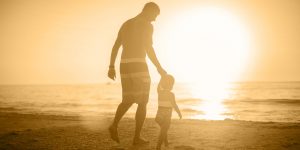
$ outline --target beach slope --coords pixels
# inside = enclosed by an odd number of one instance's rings
[[[124,118],[121,122],[119,128],[119,133],[122,144],[117,144],[110,139],[107,130],[107,128],[112,119],[103,117],[54,116],[48,115],[26,114],[10,113],[0,112],[0,149],[99,149],[108,150],[127,149],[150,150],[155,149],[156,140],[159,129],[153,119],[146,119],[142,134],[144,138],[150,140],[150,144],[142,146],[131,146],[135,126],[134,119]],[[300,149],[300,123],[280,123],[266,122],[234,121],[230,120],[222,121],[210,121],[188,120],[172,120],[172,124],[169,133],[169,139],[171,143],[169,147],[164,149],[186,150],[199,149],[290,149]]]

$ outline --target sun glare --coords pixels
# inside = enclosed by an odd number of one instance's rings
[[[228,10],[215,7],[203,7],[178,13],[169,23],[168,28],[164,30],[164,41],[168,44],[166,45],[167,55],[167,60],[168,70],[176,76],[177,81],[190,82],[190,90],[193,97],[205,100],[202,104],[197,107],[205,114],[197,118],[218,120],[221,119],[225,119],[221,115],[226,112],[226,108],[222,105],[222,101],[229,96],[230,91],[228,91],[228,82],[236,81],[240,79],[240,76],[248,62],[250,55],[250,46],[251,42],[249,33],[246,27],[240,19]]]

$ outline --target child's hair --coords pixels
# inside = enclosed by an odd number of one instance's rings
[[[167,90],[172,90],[175,80],[173,76],[168,74],[163,76],[162,76],[160,81],[159,84],[160,88]]]

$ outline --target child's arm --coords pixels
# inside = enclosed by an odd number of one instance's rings
[[[182,115],[180,109],[178,107],[177,102],[176,104],[174,93],[172,96],[171,102],[173,106],[173,107],[177,113],[180,119],[182,118]]]

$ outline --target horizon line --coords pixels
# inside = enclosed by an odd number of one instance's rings
[[[17,85],[24,86],[28,86],[33,85],[31,86],[40,85],[91,85],[108,84],[106,85],[115,84],[122,84],[118,81],[107,81],[105,82],[96,82],[90,83],[86,82],[78,83],[3,83],[5,84],[1,83],[0,82],[0,86],[12,86]],[[294,83],[300,82],[300,80],[275,80],[271,81],[263,80],[255,80],[251,81],[247,80],[249,81],[232,81],[227,83],[289,83],[293,82]],[[175,83],[182,84],[187,84],[192,83],[194,82],[189,82],[179,81]],[[155,81],[150,84],[155,83],[159,83]]]

